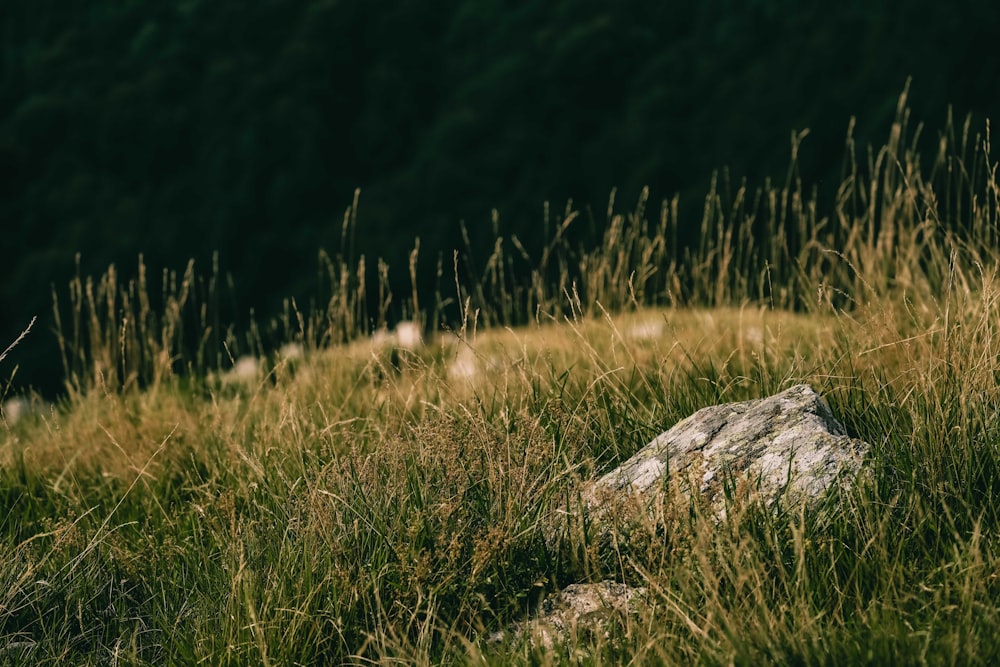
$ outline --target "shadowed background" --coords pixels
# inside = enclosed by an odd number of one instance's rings
[[[681,213],[696,221],[714,168],[727,167],[734,183],[786,177],[791,131],[809,128],[800,156],[801,175],[829,203],[842,174],[844,138],[852,115],[859,145],[883,141],[907,78],[913,76],[910,99],[916,119],[928,122],[929,155],[950,106],[980,126],[1000,102],[1000,5],[989,2],[876,1],[828,3],[767,0],[670,3],[466,0],[365,2],[361,0],[208,1],[6,0],[0,14],[0,349],[39,314],[37,327],[4,363],[3,380],[17,363],[16,383],[55,392],[62,375],[51,315],[52,285],[63,296],[74,273],[97,274],[114,262],[124,280],[135,275],[140,252],[155,276],[163,268],[182,270],[190,257],[206,275],[217,251],[220,271],[233,277],[219,317],[245,323],[252,308],[261,320],[278,313],[285,297],[294,296],[302,306],[321,299],[318,249],[366,256],[373,274],[376,258],[387,260],[394,292],[409,294],[408,256],[420,236],[419,287],[432,290],[439,255],[450,269],[452,250],[466,251],[459,222],[467,225],[473,252],[492,246],[494,207],[505,234],[516,234],[530,251],[544,243],[543,201],[560,211],[570,198],[584,214],[574,232],[582,243],[601,232],[612,187],[626,209],[648,184],[654,201],[680,193]],[[362,193],[352,243],[341,248],[342,218],[358,187]]]

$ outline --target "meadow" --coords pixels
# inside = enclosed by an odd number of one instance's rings
[[[407,664],[995,664],[1000,657],[1000,383],[999,184],[986,131],[951,122],[938,134],[933,155],[919,155],[923,128],[911,125],[903,98],[886,145],[867,150],[847,141],[843,183],[834,202],[821,203],[796,176],[795,151],[785,183],[713,188],[705,198],[699,247],[677,249],[678,200],[650,211],[645,196],[626,214],[611,203],[604,243],[584,249],[566,240],[576,212],[550,213],[551,243],[534,257],[513,238],[497,237],[494,253],[479,267],[457,254],[434,295],[380,295],[372,313],[365,264],[341,254],[325,257],[332,298],[306,313],[293,302],[275,324],[288,345],[268,353],[258,333],[220,329],[203,306],[217,276],[186,272],[121,281],[115,269],[56,293],[67,396],[0,429],[0,664],[180,665]],[[616,517],[611,539],[598,539],[590,525],[570,519],[583,483],[615,467],[656,435],[703,406],[768,395],[803,381],[822,394],[852,435],[871,443],[870,475],[828,497],[823,512],[769,512],[751,504],[734,506],[721,525],[703,504],[666,499],[654,515]],[[569,584],[608,579],[646,588],[641,606],[613,618],[606,632],[573,632],[551,647],[503,629],[530,617],[541,598]],[[393,302],[423,329],[419,344],[378,333]],[[459,312],[451,327],[433,327],[447,310]],[[345,236],[359,213],[355,204],[344,215]]]

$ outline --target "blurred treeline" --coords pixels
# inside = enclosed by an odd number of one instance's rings
[[[232,317],[273,315],[284,297],[317,298],[317,249],[341,252],[341,221],[356,188],[362,189],[357,230],[345,253],[387,260],[396,289],[409,292],[408,253],[419,235],[421,280],[431,281],[439,254],[450,270],[452,249],[465,247],[458,223],[466,221],[474,248],[493,244],[492,208],[498,209],[504,234],[515,233],[530,250],[543,244],[543,201],[561,211],[570,197],[584,213],[578,234],[600,233],[611,188],[617,187],[619,206],[627,209],[647,184],[655,200],[681,193],[681,208],[697,219],[713,168],[727,166],[734,179],[785,178],[791,130],[811,128],[801,153],[802,177],[830,198],[840,177],[847,124],[856,115],[859,144],[882,141],[908,76],[914,76],[910,101],[932,135],[943,124],[948,105],[982,120],[1000,101],[1000,2],[910,0],[860,0],[835,3],[786,0],[613,1],[390,0],[3,0],[0,14],[0,342],[12,340],[33,314],[42,315],[38,328],[10,358],[21,366],[16,380],[52,388],[61,372],[51,328],[51,285],[64,292],[80,252],[82,273],[98,273],[114,262],[123,276],[134,274],[140,252],[151,268],[183,269],[189,257],[208,274],[214,250],[236,286],[227,302]]]

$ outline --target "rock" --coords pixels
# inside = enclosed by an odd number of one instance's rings
[[[34,415],[38,415],[45,412],[47,405],[44,401],[35,396],[15,396],[4,401],[0,406],[0,416],[8,425],[12,426],[22,420]]]
[[[663,335],[666,328],[665,323],[661,320],[644,320],[636,323],[628,327],[625,331],[625,338],[638,341],[646,341],[658,339]]]
[[[12,660],[14,665],[28,657],[36,647],[36,642],[29,640],[23,641],[8,641],[6,644],[0,645],[0,656],[4,656]]]
[[[602,633],[606,639],[610,636],[609,623],[639,610],[646,595],[646,589],[606,580],[599,583],[589,583],[573,584],[543,600],[534,618],[514,626],[509,630],[496,633],[489,640],[496,643],[510,637],[517,639],[527,635],[532,645],[552,649],[555,645],[582,633]]]
[[[422,335],[422,328],[418,323],[411,321],[400,321],[395,328],[395,337],[397,345],[401,348],[408,351],[414,351],[421,347],[423,342]]]
[[[249,355],[243,355],[236,359],[232,368],[222,373],[219,379],[222,385],[248,385],[260,379],[262,369],[260,362],[256,357]]]
[[[456,356],[447,367],[447,374],[449,378],[456,380],[471,380],[475,378],[479,371],[476,355],[472,349],[467,346],[463,346],[459,350]]]
[[[411,352],[416,351],[423,346],[422,328],[418,323],[411,321],[400,321],[393,331],[389,332],[387,328],[383,326],[373,333],[371,339],[372,348],[376,350],[391,349],[399,349]]]
[[[289,342],[281,346],[278,352],[278,358],[285,360],[297,360],[303,358],[305,351],[303,345],[297,342]]]
[[[694,485],[709,500],[719,517],[725,517],[724,483],[728,480],[748,491],[751,499],[759,499],[769,508],[779,501],[812,505],[839,479],[847,480],[856,475],[871,445],[848,436],[846,430],[834,417],[825,401],[809,385],[797,385],[768,398],[708,407],[683,420],[656,438],[618,468],[598,480],[585,496],[586,507],[593,513],[622,492],[644,496],[664,486],[664,477],[669,473],[689,493]]]

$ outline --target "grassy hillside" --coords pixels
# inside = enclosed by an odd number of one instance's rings
[[[996,232],[998,191],[987,139],[942,132],[941,154],[923,162],[911,152],[903,109],[888,144],[850,167],[835,209],[819,212],[793,174],[783,188],[739,195],[746,204],[723,208],[714,194],[706,200],[702,247],[671,259],[671,211],[621,217],[601,246],[574,252],[555,237],[532,271],[510,272],[517,244],[502,238],[477,279],[436,295],[412,295],[407,306],[417,319],[433,323],[435,306],[448,297],[462,304],[464,323],[451,332],[429,331],[414,349],[363,335],[360,268],[330,261],[334,298],[326,308],[304,314],[289,304],[285,354],[250,362],[255,336],[220,332],[198,317],[196,276],[166,277],[164,313],[143,306],[154,281],[119,285],[113,272],[62,295],[62,331],[69,398],[0,429],[0,664],[334,664],[342,662],[588,664],[783,664],[994,663],[1000,655],[1000,505],[999,336]],[[736,500],[721,527],[700,503],[664,503],[654,518],[617,518],[609,541],[569,518],[582,482],[610,469],[679,419],[706,405],[761,396],[802,381],[813,384],[852,434],[873,444],[870,479],[830,499],[828,512],[772,515]],[[603,634],[582,633],[549,650],[525,637],[488,642],[490,634],[526,617],[544,594],[573,583],[608,579],[646,586],[645,604]],[[209,375],[204,358],[231,354],[233,371]],[[504,328],[513,311],[532,316],[530,327]],[[555,544],[542,537],[553,525],[564,538]]]

